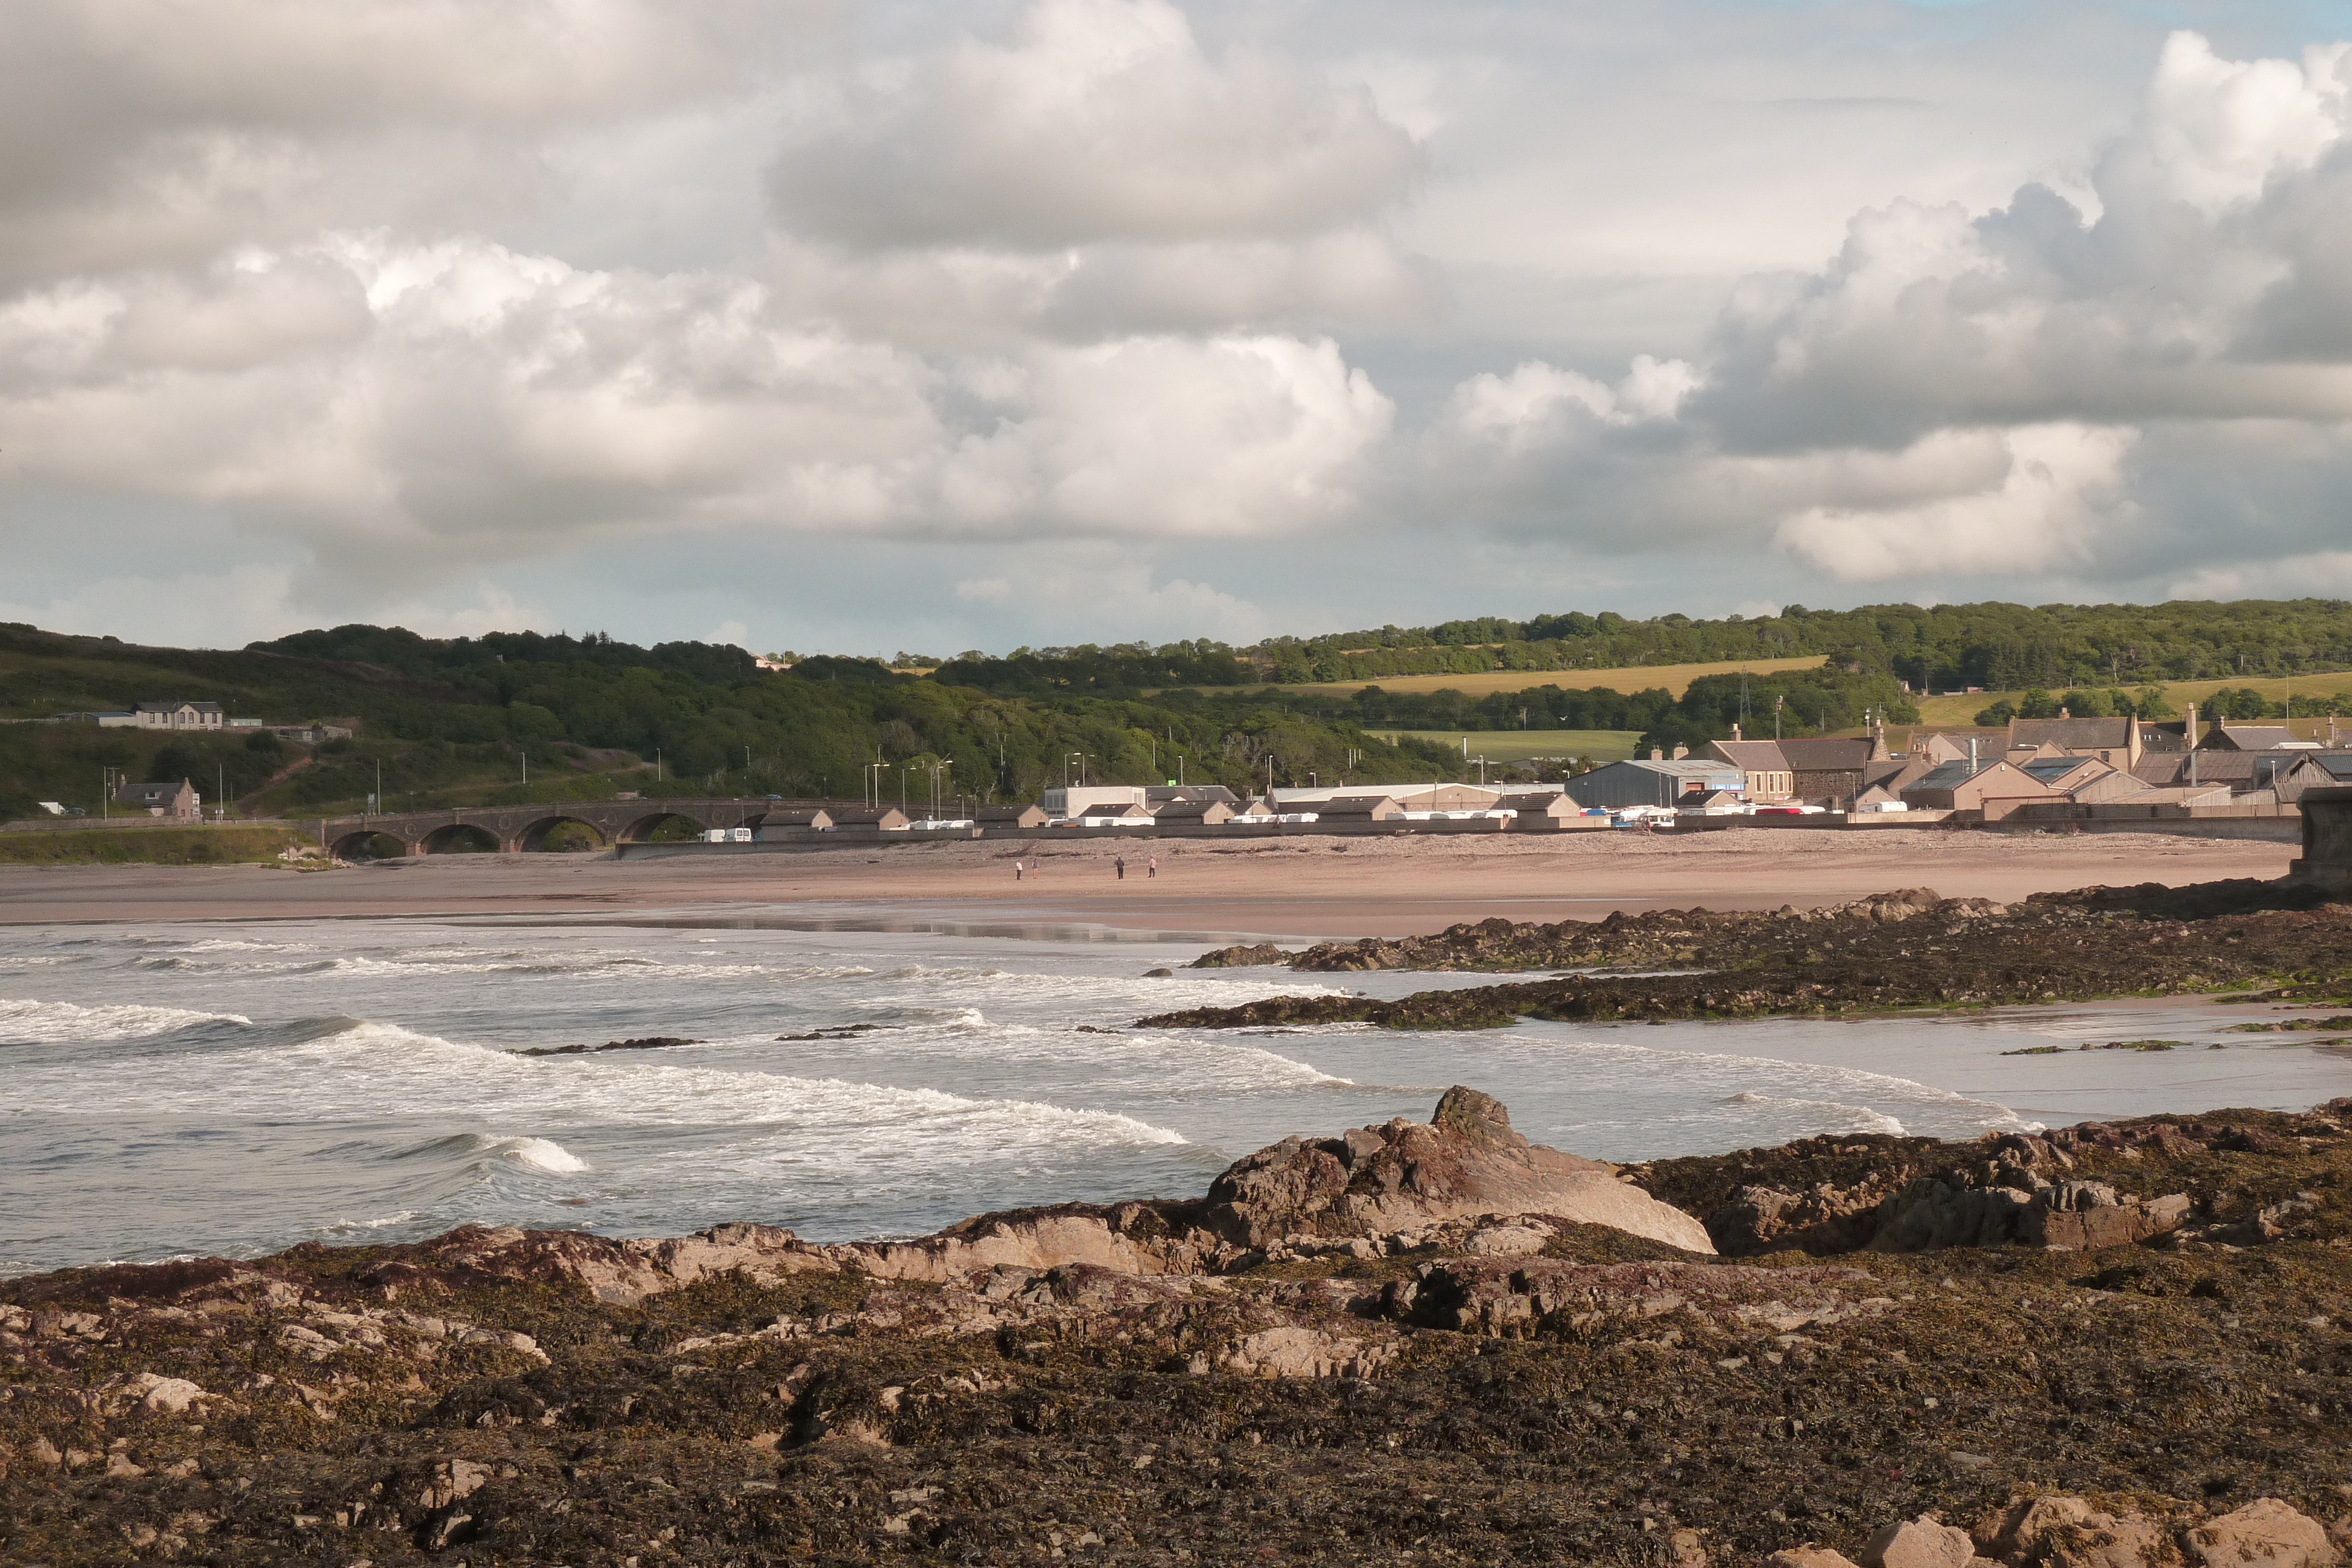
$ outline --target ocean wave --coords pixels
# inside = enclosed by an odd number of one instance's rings
[[[1808,1122],[1833,1124],[1816,1126],[1819,1133],[1880,1134],[1898,1136],[1906,1135],[1905,1125],[1896,1118],[1865,1106],[1830,1101],[1784,1097],[1745,1092],[1723,1099],[1719,1103],[1752,1108],[1770,1113],[1793,1115]]]
[[[663,1129],[662,1139],[709,1131],[805,1164],[841,1165],[907,1160],[964,1165],[1005,1157],[1017,1151],[1184,1144],[1182,1134],[1113,1112],[1076,1109],[1013,1096],[977,1098],[933,1089],[670,1063],[635,1051],[551,1060],[516,1057],[502,1048],[458,1042],[386,1023],[330,1017],[278,1027],[266,1039],[231,1051],[150,1061],[137,1080],[83,1080],[63,1072],[18,1079],[13,1097],[24,1108],[137,1113],[168,1104],[176,1113],[273,1117],[299,1122],[442,1117],[532,1125]]]
[[[0,1038],[24,1043],[58,1043],[146,1038],[212,1022],[250,1027],[251,1019],[241,1015],[132,1004],[86,1007],[68,1002],[0,999]]]

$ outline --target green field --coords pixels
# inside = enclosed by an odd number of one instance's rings
[[[315,847],[303,834],[277,826],[236,827],[139,828],[31,831],[0,833],[0,863],[26,865],[116,863],[203,864],[278,862],[285,851]]]
[[[2294,729],[2305,737],[2325,737],[2327,700],[2338,693],[2352,693],[2352,673],[2320,674],[2292,677],[2242,677],[2150,683],[2177,712],[2185,715],[2188,704],[2206,705],[2218,690],[2252,688],[2271,702],[2284,702],[2292,696],[2296,709]],[[1922,727],[1939,728],[1969,726],[1977,714],[2004,698],[2015,705],[2022,695],[2019,691],[1987,691],[1979,694],[1926,697],[1918,700]],[[2126,682],[2123,689],[2134,695],[2144,688],[2142,684]],[[2305,714],[2305,704],[2311,704],[2311,715]],[[2257,721],[2277,725],[2280,720]]]
[[[1641,735],[1628,731],[1544,729],[1495,731],[1370,731],[1386,738],[1413,738],[1443,746],[1461,755],[1466,739],[1468,755],[1472,761],[1482,756],[1491,763],[1514,762],[1538,758],[1574,758],[1600,763],[1632,758]]]

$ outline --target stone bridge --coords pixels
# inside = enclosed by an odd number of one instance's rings
[[[384,857],[391,852],[387,840],[400,846],[398,853],[413,856],[452,852],[534,852],[544,849],[550,834],[564,824],[577,824],[593,835],[599,846],[647,841],[667,824],[681,822],[696,830],[744,827],[757,830],[770,812],[808,808],[824,802],[745,799],[606,800],[452,809],[439,811],[355,815],[319,820],[311,826],[320,843],[336,858]]]

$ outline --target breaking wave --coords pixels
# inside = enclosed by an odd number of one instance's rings
[[[252,1020],[243,1015],[131,1004],[89,1007],[60,1001],[0,1000],[0,1039],[28,1043],[59,1043],[148,1038],[203,1024],[218,1023],[249,1026]]]

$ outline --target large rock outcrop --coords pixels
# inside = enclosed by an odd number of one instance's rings
[[[1716,1249],[1701,1222],[1618,1178],[1617,1167],[1533,1144],[1512,1129],[1506,1108],[1490,1095],[1457,1085],[1447,1091],[1428,1124],[1400,1119],[1322,1140],[1288,1139],[1234,1164],[1212,1184],[1203,1219],[1208,1228],[1235,1244],[1257,1248],[1290,1236],[1375,1235],[1438,1221],[1486,1215],[1539,1214],[1620,1229],[1699,1254]]]
[[[1898,1252],[2012,1245],[2085,1251],[2140,1242],[2181,1228],[2194,1207],[2187,1193],[2144,1197],[2120,1192],[2107,1183],[2071,1178],[2076,1162],[2056,1140],[2009,1133],[1989,1142],[1986,1157],[1923,1175],[1900,1159],[1849,1186],[1819,1183],[1801,1192],[1760,1184],[1742,1186],[1708,1214],[1707,1228],[1720,1251],[1743,1256],[1791,1246],[1822,1254],[1866,1249]],[[2159,1147],[2188,1146],[2188,1141],[2166,1129],[2170,1140]]]

